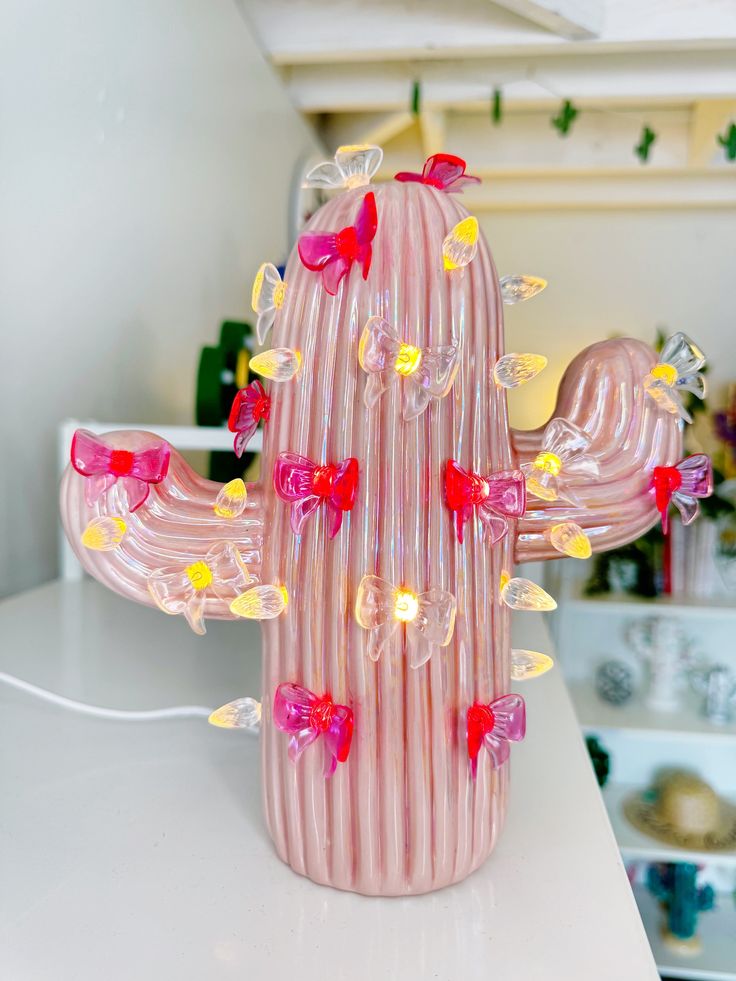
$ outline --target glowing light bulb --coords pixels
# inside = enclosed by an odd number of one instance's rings
[[[402,343],[400,347],[394,363],[394,368],[396,372],[402,375],[407,376],[414,374],[418,369],[422,359],[422,350],[410,344]]]
[[[212,584],[213,578],[213,574],[209,565],[204,561],[200,560],[186,567],[185,572],[191,585],[195,591],[202,591]]]
[[[122,518],[114,516],[105,516],[92,519],[86,527],[81,536],[82,545],[87,549],[101,551],[111,551],[119,546],[127,530],[126,522]]]
[[[208,719],[209,723],[215,726],[223,728],[241,728],[253,730],[260,729],[262,712],[261,703],[251,697],[242,697],[224,705],[212,712]]]
[[[252,358],[250,362],[250,369],[265,378],[278,382],[290,381],[297,373],[301,365],[301,354],[297,351],[287,348],[275,348],[260,353]]]
[[[493,374],[497,384],[506,388],[515,388],[531,380],[545,368],[548,362],[545,356],[530,353],[522,354],[508,354],[500,358],[495,364]]]
[[[535,471],[540,474],[556,477],[560,474],[562,467],[562,462],[559,456],[550,452],[540,452],[533,462],[531,471],[527,476],[526,483],[528,492],[543,500],[554,501],[558,499],[558,490],[556,482],[544,483],[535,475]]]
[[[592,553],[592,547],[589,539],[581,527],[574,522],[564,522],[551,527],[547,533],[550,542],[556,550],[570,557],[578,559],[588,559]]]
[[[534,276],[516,275],[504,276],[500,281],[503,302],[508,305],[512,305],[530,299],[545,289],[548,284],[546,280]]]
[[[530,680],[543,674],[552,668],[554,664],[553,659],[545,654],[528,650],[512,649],[511,666],[511,678],[516,681]]]
[[[443,242],[443,252],[444,268],[449,271],[468,265],[476,255],[479,232],[478,220],[474,217],[470,216],[454,226]]]
[[[233,519],[239,517],[245,509],[247,497],[246,485],[241,478],[235,478],[224,485],[217,495],[213,508],[216,515],[226,519]]]
[[[279,616],[286,608],[288,601],[288,594],[285,587],[267,584],[253,587],[247,590],[235,598],[230,605],[231,612],[239,617],[256,620],[273,619]]]
[[[698,370],[705,365],[705,356],[696,344],[685,334],[678,332],[665,343],[660,354],[660,360],[643,379],[645,391],[667,412],[678,415],[687,422],[692,422],[692,418],[683,403],[682,392],[689,392],[701,399],[705,398],[706,390],[705,376]]]
[[[394,617],[399,620],[406,622],[411,622],[416,618],[419,608],[418,598],[416,594],[409,590],[403,590],[401,589],[396,591],[395,596]]]
[[[501,600],[512,609],[522,611],[550,611],[556,609],[557,603],[545,590],[530,580],[523,578],[510,578],[505,573],[501,578]]]

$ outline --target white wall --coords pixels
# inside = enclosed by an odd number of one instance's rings
[[[539,352],[550,358],[548,368],[535,380],[509,395],[512,423],[523,429],[544,423],[553,407],[557,384],[569,360],[586,345],[615,334],[638,337],[652,343],[657,325],[665,326],[669,334],[682,329],[708,354],[712,409],[721,404],[728,381],[736,381],[736,322],[733,301],[736,210],[697,210],[688,208],[680,210],[564,211],[482,213],[478,216],[495,258],[500,275],[519,272],[540,275],[550,281],[547,290],[529,302],[506,309],[506,350]]]
[[[265,64],[233,0],[5,0],[0,38],[0,238],[0,434],[0,596],[51,579],[56,573],[57,483],[54,435],[58,420],[70,416],[128,421],[191,422],[198,349],[215,339],[221,319],[247,317],[252,276],[261,260],[282,258],[287,244],[288,188],[296,158],[315,146],[314,137],[291,107],[278,79]]]

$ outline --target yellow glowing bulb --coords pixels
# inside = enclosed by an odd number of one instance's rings
[[[260,728],[261,718],[261,703],[251,697],[244,697],[235,700],[222,706],[211,713],[208,719],[209,723],[215,726],[223,728],[237,728],[256,729]]]
[[[534,460],[534,467],[554,476],[558,476],[562,468],[562,462],[559,456],[550,452],[540,452]]]
[[[241,515],[245,509],[247,497],[246,485],[241,478],[235,478],[223,486],[217,495],[213,508],[216,515],[226,519],[232,519]]]
[[[231,612],[239,617],[256,620],[272,619],[280,615],[287,606],[288,596],[286,588],[268,584],[250,588],[233,600],[230,605]]]
[[[545,654],[527,650],[513,649],[511,661],[511,678],[516,681],[529,680],[539,676],[552,668],[554,664],[553,659]]]
[[[395,600],[394,615],[396,619],[406,622],[412,622],[416,617],[419,609],[418,598],[414,592],[407,590],[396,590],[395,595]]]
[[[119,546],[127,530],[126,522],[122,518],[114,516],[96,517],[89,522],[81,536],[82,545],[89,550],[110,551]]]
[[[281,309],[285,299],[287,284],[283,281],[274,286],[273,297],[273,304],[276,309]]]
[[[200,591],[204,590],[212,583],[213,577],[211,569],[205,561],[197,561],[186,568],[186,574],[195,590]]]
[[[548,362],[545,356],[530,353],[522,354],[509,354],[502,357],[497,361],[494,367],[494,379],[498,385],[507,388],[517,387],[531,380],[545,368]]]
[[[403,343],[400,348],[394,364],[395,371],[400,374],[406,376],[412,375],[418,368],[421,362],[422,356],[421,349],[409,344]]]
[[[565,522],[552,526],[549,530],[548,534],[550,542],[556,550],[570,557],[580,559],[588,559],[592,553],[592,549],[590,541],[581,527],[574,522]]]
[[[556,609],[557,605],[556,601],[542,588],[528,579],[520,578],[510,578],[502,575],[501,590],[501,599],[506,605],[515,610],[528,611],[548,611]]]
[[[444,268],[449,271],[466,266],[476,256],[479,231],[478,221],[475,217],[470,216],[454,226],[443,242],[443,252]]]
[[[286,348],[268,349],[253,357],[250,362],[250,369],[265,378],[279,382],[284,382],[293,378],[299,370],[301,363],[301,357],[300,352]]]
[[[504,276],[500,281],[503,302],[508,305],[515,304],[530,299],[546,288],[547,281],[538,277],[522,275]]]
[[[251,305],[254,312],[259,312],[259,302],[264,283],[265,274],[268,264],[269,263],[263,263],[259,268],[253,283],[251,301]]]
[[[666,385],[670,386],[674,385],[677,379],[677,370],[673,365],[666,363],[658,363],[653,368],[651,372],[652,377],[663,381]]]

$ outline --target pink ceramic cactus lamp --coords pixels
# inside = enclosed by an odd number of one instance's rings
[[[540,431],[513,433],[507,419],[506,388],[534,376],[544,358],[503,354],[503,305],[538,289],[538,282],[522,276],[500,281],[479,228],[451,193],[470,180],[458,158],[438,155],[419,173],[365,189],[381,151],[353,146],[311,175],[312,183],[346,188],[316,214],[289,260],[283,283],[272,265],[262,267],[253,290],[261,337],[273,346],[251,362],[267,381],[242,392],[230,418],[240,452],[260,419],[266,419],[260,483],[220,488],[192,472],[178,454],[147,433],[109,433],[91,461],[74,457],[63,481],[60,501],[67,535],[87,570],[120,594],[185,616],[201,632],[205,618],[255,617],[263,621],[262,765],[265,815],[278,855],[295,870],[323,884],[374,895],[418,894],[461,880],[486,860],[501,830],[507,799],[510,744],[524,736],[524,699],[510,692],[511,675],[539,669],[543,657],[510,650],[510,608],[545,609],[555,604],[539,586],[513,577],[513,562],[589,553],[633,540],[659,517],[651,482],[654,467],[675,465],[682,445],[677,409],[646,387],[678,383],[647,346],[630,338],[603,342],[578,355],[564,376],[553,421]],[[130,509],[125,480],[138,474],[144,483]],[[238,711],[223,716],[237,725]]]

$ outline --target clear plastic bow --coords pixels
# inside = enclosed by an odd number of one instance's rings
[[[703,353],[686,334],[677,331],[665,344],[660,355],[660,360],[644,379],[644,386],[649,395],[667,412],[678,415],[688,423],[692,423],[692,417],[685,408],[680,393],[684,391],[690,392],[700,399],[704,399],[706,392],[705,378],[699,370],[705,363],[706,359]]]
[[[286,294],[287,284],[282,279],[276,266],[271,263],[263,263],[256,274],[252,290],[252,309],[258,315],[256,329],[257,337],[259,344],[263,343],[274,322],[277,313],[283,306]]]
[[[597,459],[589,452],[592,440],[589,434],[566,419],[554,418],[546,427],[542,441],[542,447],[533,462],[524,464],[521,468],[525,475],[528,492],[542,500],[553,501],[562,498],[576,505],[580,502],[568,482],[569,477],[598,477],[600,471]]]
[[[305,188],[336,189],[343,188],[352,189],[368,185],[380,166],[383,158],[383,151],[379,146],[367,144],[338,147],[333,160],[320,163],[307,173],[302,185]]]

